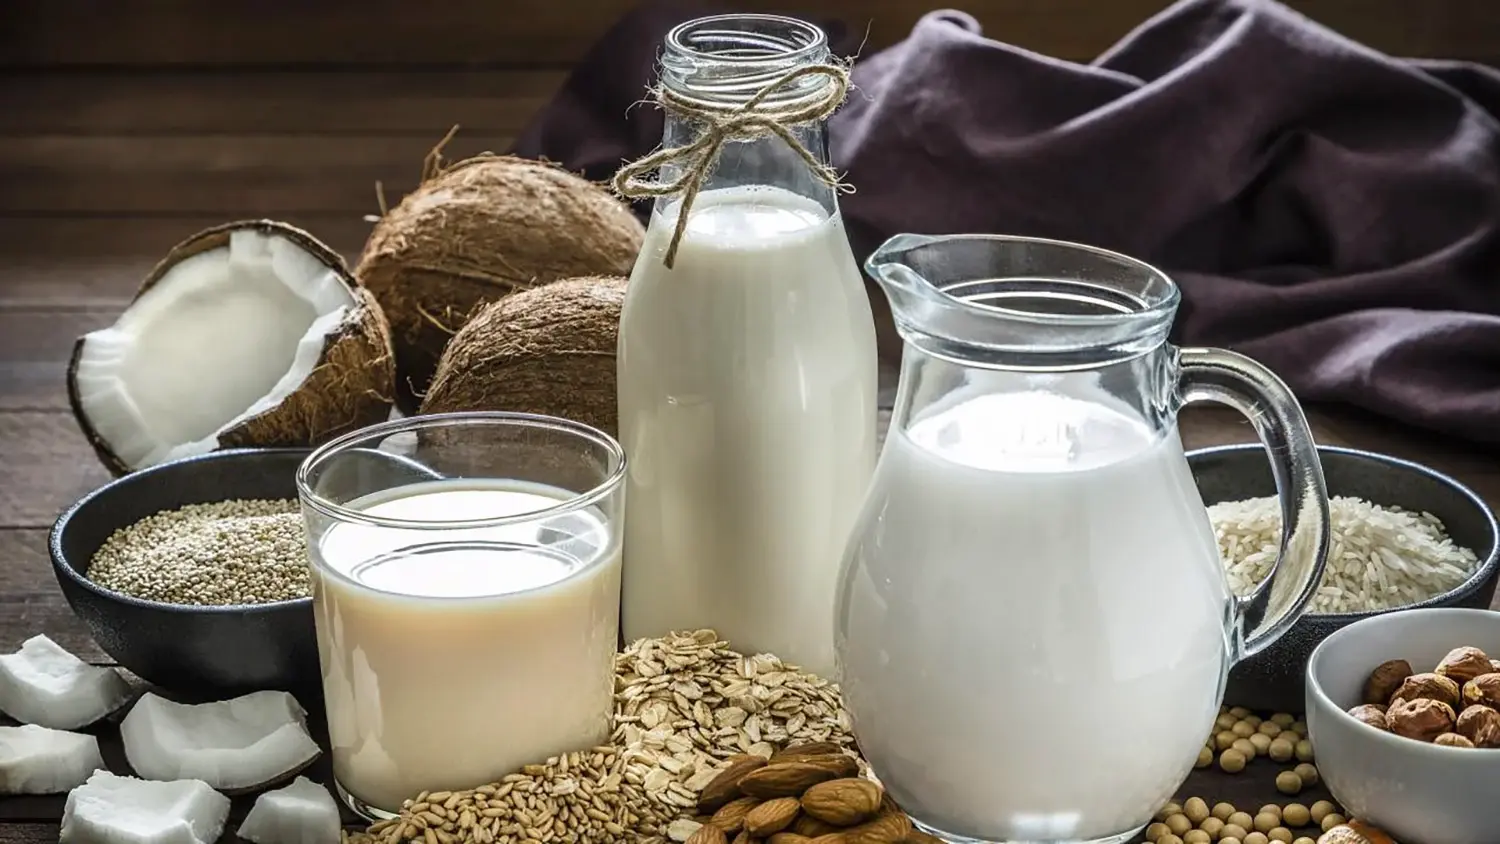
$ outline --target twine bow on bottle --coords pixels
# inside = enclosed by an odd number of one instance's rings
[[[726,142],[734,140],[750,140],[775,134],[813,171],[816,178],[836,191],[846,190],[836,171],[807,149],[791,131],[794,126],[827,119],[846,99],[850,82],[848,71],[838,64],[816,64],[797,67],[767,84],[743,104],[728,110],[707,108],[661,85],[653,91],[657,101],[670,114],[695,120],[705,127],[692,143],[658,150],[621,167],[611,181],[614,191],[625,199],[657,198],[682,194],[674,232],[665,254],[664,265],[672,269],[691,206]],[[778,90],[802,77],[824,76],[831,84],[783,109],[766,105],[766,100]],[[647,177],[666,164],[680,164],[683,174],[669,182]]]

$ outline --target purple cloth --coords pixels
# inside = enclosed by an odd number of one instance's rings
[[[924,16],[905,41],[857,63],[856,93],[831,122],[833,159],[859,190],[840,200],[856,253],[860,258],[890,234],[974,232],[1022,234],[1086,242],[1140,257],[1170,272],[1185,292],[1174,336],[1182,344],[1229,346],[1276,369],[1305,402],[1343,402],[1413,425],[1500,445],[1500,73],[1474,64],[1393,59],[1355,43],[1276,3],[1259,0],[1185,0],[1156,16],[1089,65],[1056,60],[985,38],[972,18],[954,11]],[[660,115],[650,107],[626,108],[641,97],[665,30],[692,13],[649,6],[628,17],[605,37],[517,145],[518,154],[554,159],[602,180],[625,159],[649,152],[660,140]],[[844,37],[836,51],[853,51]]]

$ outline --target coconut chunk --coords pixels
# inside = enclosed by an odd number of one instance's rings
[[[0,655],[0,711],[19,721],[58,730],[73,730],[96,722],[123,706],[133,693],[129,683],[113,668],[88,665],[44,635],[37,635],[25,641],[15,654]]]
[[[86,782],[69,793],[63,815],[59,844],[214,844],[222,834],[230,806],[229,799],[202,782],[193,780],[155,782],[115,775],[99,769]]]
[[[230,224],[203,232],[176,247],[158,266],[114,324],[80,338],[67,375],[74,412],[98,455],[117,474],[230,446],[308,445],[389,417],[395,374],[387,326],[372,296],[355,285],[341,258],[309,235],[285,224],[262,221]]]
[[[51,729],[34,725],[25,725],[17,727],[0,727],[0,794],[53,794],[66,792],[84,783],[93,771],[104,766],[97,739],[91,735]]]
[[[285,780],[313,762],[321,752],[306,730],[305,711],[290,694],[277,691],[261,691],[224,701],[195,705],[174,703],[151,693],[145,694],[121,723],[121,735],[127,759],[138,774],[153,780],[198,779],[225,793],[240,793]]]
[[[338,807],[326,788],[299,776],[289,786],[259,796],[238,831],[238,836],[256,844],[327,844],[338,841],[341,823]]]

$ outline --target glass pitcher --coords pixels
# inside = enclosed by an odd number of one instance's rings
[[[1320,580],[1327,550],[1328,503],[1322,472],[1304,415],[1287,387],[1273,373],[1243,356],[1222,350],[1174,347],[1166,342],[1180,292],[1161,271],[1125,256],[1077,244],[1018,237],[897,235],[865,263],[890,300],[905,352],[890,430],[840,573],[835,635],[844,697],[861,750],[894,799],[928,832],[951,841],[1124,842],[1140,831],[1186,778],[1216,718],[1229,666],[1269,645],[1295,622]],[[1182,403],[1203,399],[1226,403],[1250,417],[1274,465],[1286,531],[1277,565],[1253,595],[1238,600],[1227,587],[1210,522],[1185,458],[1175,420]]]

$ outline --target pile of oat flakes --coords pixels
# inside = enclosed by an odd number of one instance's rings
[[[407,802],[398,818],[374,824],[367,832],[346,834],[346,843],[525,844],[685,841],[700,824],[690,819],[698,794],[732,755],[746,753],[767,756],[789,743],[828,741],[852,747],[849,716],[842,707],[837,686],[767,654],[746,656],[734,651],[710,629],[637,641],[615,657],[616,687],[611,744],[546,760],[480,788],[459,792],[424,793]]]

